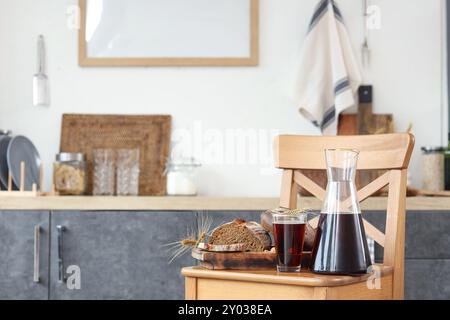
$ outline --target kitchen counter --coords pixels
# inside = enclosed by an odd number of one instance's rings
[[[191,228],[196,229],[206,214],[214,226],[238,218],[259,222],[261,210],[278,206],[278,198],[228,198],[194,197],[50,197],[26,198],[0,196],[0,253],[0,269],[4,276],[0,277],[0,299],[50,299],[54,300],[117,299],[184,299],[184,283],[180,273],[181,268],[195,264],[189,253],[169,264],[170,253],[165,250],[168,244],[185,238]],[[450,265],[450,198],[408,198],[407,203],[405,246],[405,298],[410,299],[450,299]],[[82,285],[80,290],[70,290],[59,282],[59,251],[64,249],[64,259],[72,265],[82,266]],[[385,210],[386,198],[370,198],[363,202],[364,217],[380,230],[385,230],[385,216],[380,210]],[[40,283],[33,283],[36,235],[40,234]],[[300,206],[320,209],[320,201],[307,197],[301,199]],[[64,229],[64,247],[59,246],[58,233],[61,237]],[[379,262],[383,252],[375,247],[375,254]]]
[[[0,210],[72,210],[93,211],[102,210],[125,211],[175,211],[192,210],[255,211],[278,207],[278,198],[252,198],[222,197],[172,197],[168,196],[158,197],[97,197],[93,196],[75,197],[63,196],[41,197],[20,197],[0,196]],[[450,211],[450,197],[409,197],[407,200],[407,210],[414,211]],[[387,198],[383,197],[373,197],[364,201],[361,205],[361,209],[374,211],[385,210]],[[313,197],[302,197],[299,202],[300,207],[315,209],[321,209],[321,202]]]

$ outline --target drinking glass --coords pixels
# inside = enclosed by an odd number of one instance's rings
[[[294,210],[283,213],[273,214],[273,226],[275,245],[278,259],[277,266],[277,272],[299,272],[301,268],[301,264],[306,227],[307,219],[307,214],[304,212],[298,212]]]
[[[93,149],[93,165],[94,169],[93,184],[93,195],[114,195],[114,180],[115,174],[114,165],[114,151],[111,149]]]
[[[139,149],[118,149],[117,152],[116,184],[116,194],[120,196],[137,196],[139,192],[139,154],[140,156]]]

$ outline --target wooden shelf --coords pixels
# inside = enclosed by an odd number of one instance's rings
[[[0,199],[0,210],[61,210],[96,211],[100,210],[123,211],[166,211],[213,210],[224,211],[228,210],[237,211],[257,211],[278,207],[278,198],[259,198],[193,197],[96,197],[89,196],[79,197],[60,196],[38,197],[16,197],[2,196]],[[407,210],[414,211],[450,211],[450,197],[412,197],[407,199]],[[361,210],[386,210],[386,197],[371,197],[361,204]],[[299,202],[300,207],[318,210],[321,208],[321,202],[315,198],[307,197],[302,197]]]

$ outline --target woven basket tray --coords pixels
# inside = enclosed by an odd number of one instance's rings
[[[166,195],[166,179],[164,175],[165,164],[169,155],[171,126],[171,116],[167,115],[95,115],[63,114],[60,149],[61,152],[80,152],[86,154],[88,166],[88,194],[92,194],[92,178],[93,174],[92,153],[93,149],[107,148],[116,149],[125,148],[129,149],[137,147],[140,151],[140,168],[139,195]]]

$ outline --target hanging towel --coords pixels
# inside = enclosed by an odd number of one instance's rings
[[[297,74],[297,80],[295,90],[295,100],[301,114],[320,128],[323,134],[330,135],[336,135],[338,117],[341,112],[355,104],[355,95],[361,83],[361,73],[353,52],[348,34],[344,24],[342,15],[334,0],[322,0],[317,6],[313,15],[301,54]]]

